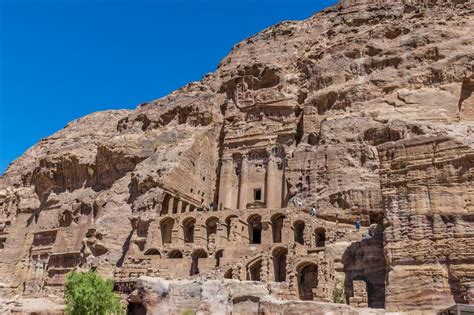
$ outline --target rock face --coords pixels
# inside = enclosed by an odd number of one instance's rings
[[[130,297],[144,303],[130,303],[131,308],[136,312],[139,308],[146,310],[146,314],[182,314],[193,310],[198,314],[266,314],[270,315],[311,314],[317,315],[322,314],[360,315],[365,314],[369,315],[384,314],[384,310],[357,309],[346,305],[300,301],[294,301],[276,300],[270,293],[269,288],[265,285],[257,282],[230,280],[219,281],[215,280],[173,281],[168,281],[158,278],[143,277],[139,279],[138,290]]]
[[[261,281],[274,298],[331,302],[338,291],[350,305],[402,310],[432,310],[458,303],[474,303],[474,25],[472,0],[423,1],[411,0],[346,0],[303,21],[288,21],[275,25],[236,45],[215,72],[156,101],[142,104],[132,111],[109,111],[92,114],[68,124],[64,129],[38,143],[12,164],[0,180],[0,295],[40,296],[61,290],[65,274],[75,267],[96,267],[99,272],[117,280],[117,290],[126,292],[140,275],[179,279],[207,276],[212,278]],[[360,219],[363,229],[354,232],[353,222]],[[308,211],[314,204],[318,210],[315,218]]]

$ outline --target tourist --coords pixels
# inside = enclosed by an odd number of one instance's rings
[[[300,208],[303,206],[303,205],[302,201],[298,198],[294,199],[296,200],[296,206]]]
[[[311,216],[316,217],[317,213],[317,210],[315,205],[313,205],[310,210]]]
[[[357,218],[355,222],[355,225],[356,231],[359,231],[361,227],[361,222],[359,218]]]
[[[297,197],[295,197],[291,199],[291,201],[295,207],[299,207],[299,208],[303,206],[303,204],[301,200]]]

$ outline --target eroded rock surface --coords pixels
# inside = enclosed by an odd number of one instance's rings
[[[143,306],[148,314],[180,314],[188,312],[198,314],[269,314],[276,315],[305,314],[314,314],[369,315],[384,314],[384,310],[373,310],[365,308],[355,308],[345,305],[329,303],[320,303],[300,301],[292,301],[278,300],[273,297],[267,285],[261,283],[248,281],[226,280],[221,281],[213,280],[198,279],[191,281],[168,281],[158,278],[143,277],[139,279],[138,288],[132,295],[132,299],[136,298],[143,303],[131,303],[134,309],[138,309],[138,305]]]
[[[331,302],[340,288],[347,304],[397,310],[438,309],[456,303],[474,303],[474,133],[474,32],[473,3],[465,0],[423,1],[346,0],[303,21],[286,21],[265,30],[236,45],[221,62],[216,71],[156,101],[139,105],[135,110],[97,112],[68,124],[64,129],[38,143],[13,163],[0,179],[0,295],[40,296],[61,291],[65,273],[75,268],[94,268],[117,281],[117,289],[126,292],[140,275],[179,279],[207,276],[213,279],[260,280],[274,298]],[[353,222],[360,217],[363,226],[360,232],[354,231]],[[317,208],[316,219],[308,211],[314,204]]]

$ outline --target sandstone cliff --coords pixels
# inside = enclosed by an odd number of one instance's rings
[[[73,268],[94,266],[105,275],[116,277],[136,265],[171,278],[196,274],[198,261],[212,256],[221,263],[208,262],[209,272],[216,266],[215,277],[227,277],[225,267],[243,263],[230,269],[230,278],[269,281],[267,260],[255,260],[255,249],[245,253],[243,244],[285,243],[286,271],[282,287],[275,291],[283,297],[330,301],[336,277],[345,284],[347,299],[354,297],[352,280],[366,280],[370,306],[396,310],[436,309],[457,302],[474,304],[474,11],[472,1],[346,0],[303,21],[286,21],[265,30],[236,45],[215,72],[156,101],[141,104],[134,110],[96,112],[68,124],[64,129],[40,141],[12,163],[0,180],[0,295],[26,294],[39,295],[60,290],[64,274]],[[318,277],[327,277],[308,291],[300,288],[305,256],[318,265]],[[369,240],[349,235],[350,225],[359,216],[364,227],[383,232],[383,239],[374,232]],[[148,252],[174,259],[179,248],[182,264],[162,260],[147,267],[143,257]],[[271,244],[257,249],[262,257],[276,255]],[[305,211],[314,204],[319,208],[315,224]],[[324,227],[326,244],[318,233]]]

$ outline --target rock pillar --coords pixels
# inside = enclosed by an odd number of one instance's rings
[[[241,171],[240,172],[239,193],[239,197],[238,208],[241,209],[246,209],[246,207],[248,200],[248,175],[249,169],[247,156],[242,159]]]
[[[220,245],[225,244],[225,242],[227,239],[227,231],[225,225],[224,225],[219,222],[217,224],[216,241],[216,245]]]
[[[287,183],[285,177],[285,159],[283,158],[281,162],[282,164],[281,186],[281,207],[285,207],[287,206],[286,202],[287,202],[286,198],[288,194],[288,190]]]
[[[156,222],[152,222],[152,224],[150,227],[149,231],[151,231],[152,236],[152,240],[151,244],[155,244],[159,246],[160,246],[163,244],[162,239],[162,235],[161,226],[158,222],[154,221]]]
[[[222,210],[226,208],[228,209],[232,209],[233,198],[232,189],[232,181],[233,165],[233,161],[230,157],[222,160],[221,165],[220,174],[219,193],[218,210]]]
[[[272,225],[270,221],[264,221],[263,223],[262,221],[261,239],[261,243],[264,244],[272,244],[273,239],[272,234]]]
[[[180,244],[185,242],[184,231],[184,229],[183,225],[181,221],[177,221],[176,224],[178,226],[177,235],[177,239]]]
[[[239,221],[240,221],[238,217],[231,217],[230,219],[229,226],[230,224],[229,230],[228,241],[232,242],[230,243],[236,242],[238,241],[240,233],[239,235],[238,233]]]
[[[196,221],[194,233],[194,243],[199,245],[203,245],[207,244],[207,229],[205,224],[202,220],[202,218],[198,220],[196,220]]]
[[[174,197],[170,195],[168,206],[168,214],[172,214],[173,212],[175,198]]]
[[[183,205],[183,203],[181,199],[178,199],[177,208],[177,212],[175,213],[182,213]]]
[[[176,244],[179,243],[180,236],[179,234],[180,230],[183,231],[180,228],[180,224],[177,222],[176,221],[173,225],[171,233],[171,242],[172,244]]]
[[[283,220],[283,225],[281,235],[281,242],[284,243],[289,243],[294,241],[294,233],[291,226],[291,221],[289,218],[285,217]]]
[[[267,208],[275,209],[276,208],[281,208],[282,192],[281,182],[282,183],[280,172],[279,172],[277,163],[274,157],[270,156],[267,164],[266,177],[265,189],[266,193],[266,204]]]

